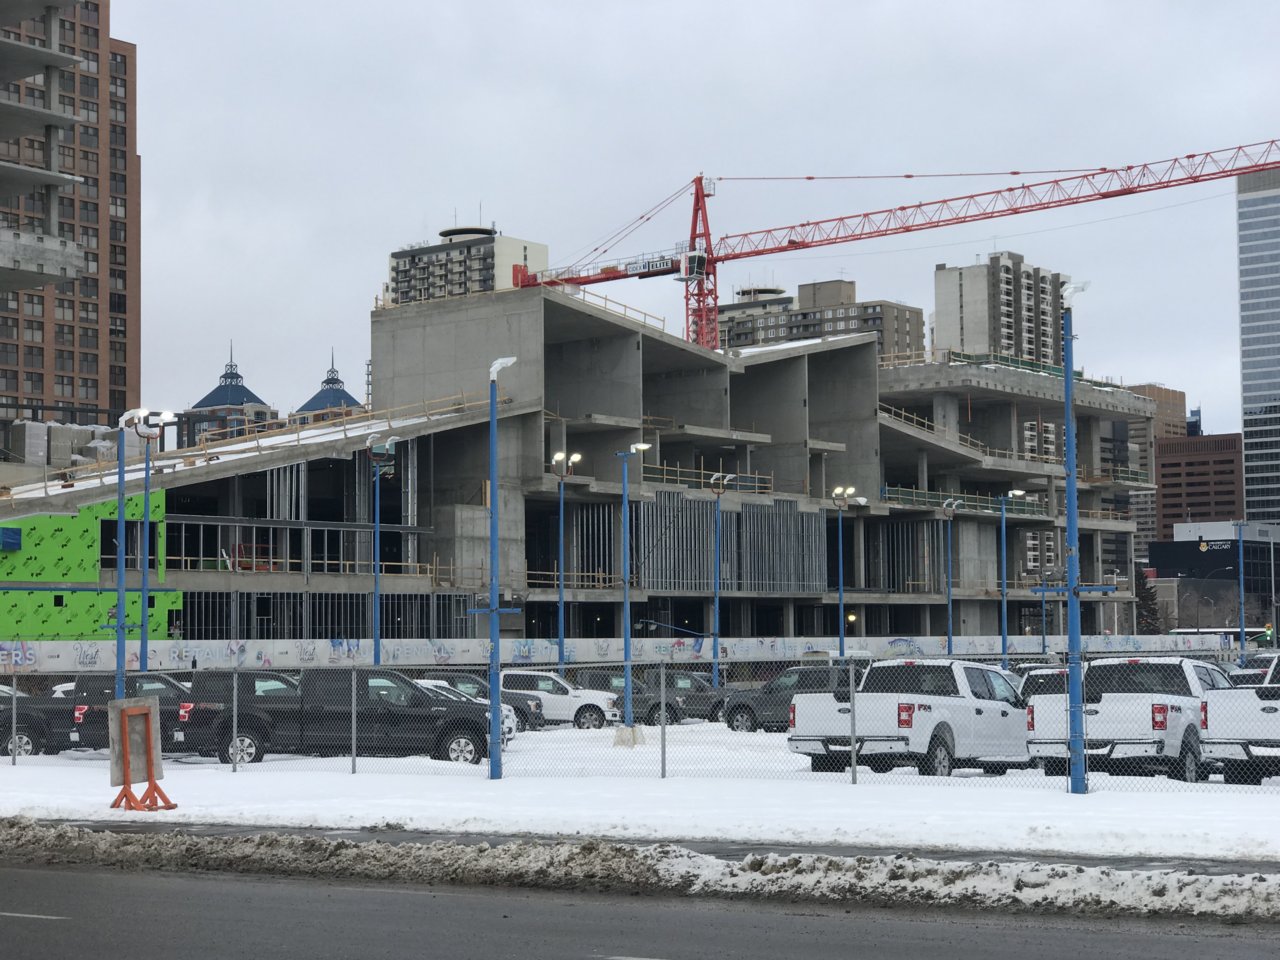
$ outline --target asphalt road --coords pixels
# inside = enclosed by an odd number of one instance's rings
[[[136,960],[250,958],[254,960],[316,960],[330,957],[359,958],[447,957],[451,960],[600,960],[604,958],[645,958],[649,960],[780,960],[848,960],[862,956],[879,960],[1027,960],[1078,960],[1083,956],[1141,960],[1167,956],[1192,956],[1204,960],[1274,956],[1280,953],[1280,927],[1189,922],[1052,918],[883,909],[798,907],[754,902],[475,889],[341,884],[303,880],[250,879],[229,875],[134,873],[77,868],[0,866],[0,955],[7,960],[46,960],[54,957],[120,955]]]

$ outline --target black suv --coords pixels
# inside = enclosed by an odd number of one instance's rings
[[[683,716],[714,721],[723,719],[723,703],[727,691],[722,682],[720,687],[713,687],[707,674],[682,669],[666,669],[665,674],[668,702],[678,698]],[[649,666],[642,675],[645,684],[656,690],[661,680],[662,672]]]
[[[530,691],[503,691],[501,695],[502,703],[512,707],[516,714],[517,722],[517,732],[542,729],[545,725],[542,700],[538,693]],[[432,679],[439,679],[460,692],[476,699],[490,701],[488,680],[484,677],[463,671],[449,672],[433,671],[427,675]]]

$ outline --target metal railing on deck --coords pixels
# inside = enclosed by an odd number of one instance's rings
[[[913,506],[940,508],[949,500],[964,501],[959,511],[965,513],[988,512],[1000,512],[1000,498],[977,494],[928,491],[899,487],[884,487],[880,499],[890,502]],[[1040,502],[1020,497],[1013,497],[1006,500],[1006,514],[1048,517],[1048,507]]]
[[[708,489],[712,488],[711,479],[718,474],[723,475],[726,470],[708,470],[677,465],[644,463],[642,473],[643,479],[648,482],[679,485],[701,489]],[[774,480],[772,475],[756,474],[737,474],[726,485],[726,489],[742,492],[755,493],[772,493]]]

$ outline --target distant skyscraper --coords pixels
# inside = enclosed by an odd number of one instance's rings
[[[1248,519],[1258,521],[1280,521],[1280,171],[1271,171],[1239,177],[1237,202],[1242,402],[1245,484],[1245,510]]]

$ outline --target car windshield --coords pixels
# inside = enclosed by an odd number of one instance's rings
[[[1102,694],[1159,694],[1191,696],[1191,690],[1181,663],[1163,663],[1138,661],[1130,663],[1091,665],[1084,678],[1086,696],[1096,697]]]

